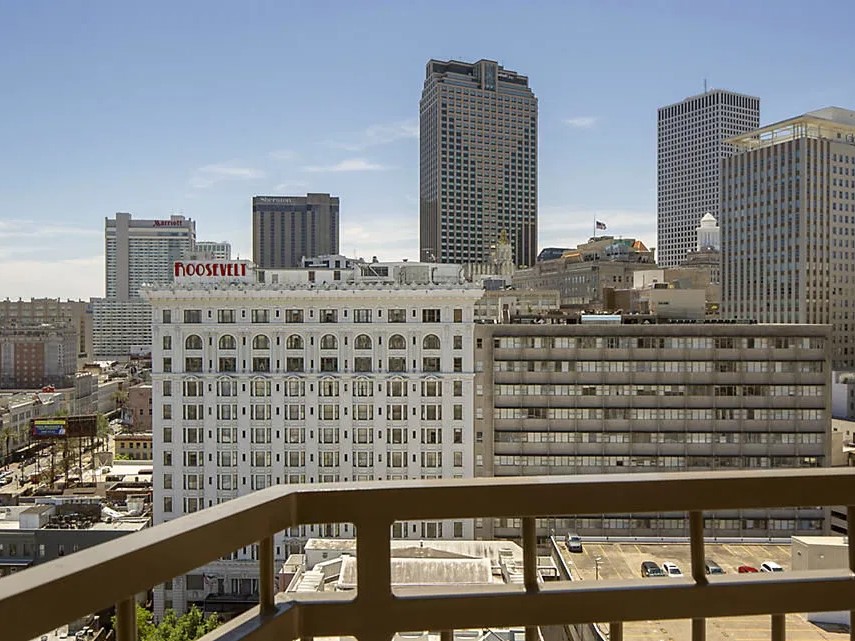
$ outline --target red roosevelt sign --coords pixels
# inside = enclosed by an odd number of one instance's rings
[[[194,276],[203,277],[247,277],[247,264],[236,262],[174,262],[174,277],[190,277]]]

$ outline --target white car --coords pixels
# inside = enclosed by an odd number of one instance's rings
[[[784,570],[782,566],[777,563],[773,561],[766,561],[761,564],[760,569],[761,572],[783,572]]]
[[[662,563],[662,568],[667,576],[671,578],[681,578],[684,576],[682,572],[678,566],[675,563],[669,562]]]

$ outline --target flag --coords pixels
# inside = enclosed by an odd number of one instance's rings
[[[599,230],[606,230],[607,228],[606,224],[605,223],[600,221],[596,221],[596,229]]]

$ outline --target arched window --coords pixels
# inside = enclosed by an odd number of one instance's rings
[[[389,349],[406,349],[406,341],[403,336],[399,334],[395,334],[390,337],[388,343]]]
[[[337,349],[337,338],[333,335],[329,334],[321,337],[320,345],[321,349]]]
[[[355,349],[372,349],[372,340],[370,336],[362,334],[355,337],[354,343]]]
[[[220,349],[236,349],[236,341],[234,337],[230,335],[224,335],[219,338],[218,344]]]
[[[252,349],[270,349],[270,342],[269,338],[265,335],[258,335],[253,338],[252,345]]]
[[[423,349],[440,349],[440,340],[437,336],[432,334],[429,334],[424,337],[423,342]]]
[[[286,345],[286,349],[302,349],[304,345],[303,338],[299,335],[291,335],[287,338]]]
[[[197,350],[202,349],[203,343],[201,337],[197,335],[189,335],[185,340],[185,349],[192,349]]]

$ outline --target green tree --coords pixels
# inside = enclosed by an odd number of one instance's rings
[[[221,622],[215,613],[205,618],[198,606],[192,606],[188,612],[180,616],[170,609],[165,612],[162,621],[155,625],[152,613],[137,604],[136,606],[137,634],[138,641],[194,641],[219,626]],[[116,621],[114,616],[113,621],[114,629]]]

